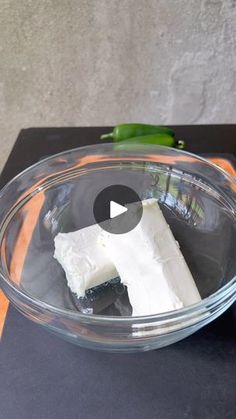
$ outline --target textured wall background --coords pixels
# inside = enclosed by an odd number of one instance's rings
[[[20,129],[31,126],[96,125],[110,125],[125,121],[140,121],[168,123],[185,123],[236,122],[236,0],[48,0],[0,0],[0,136],[1,152],[0,165],[2,165]]]

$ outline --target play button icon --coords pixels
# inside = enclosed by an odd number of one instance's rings
[[[115,234],[124,234],[134,229],[141,219],[143,210],[140,198],[134,190],[124,185],[112,185],[100,191],[95,200],[93,210],[95,220],[97,224],[107,232]]]
[[[122,214],[127,211],[128,211],[128,209],[122,205],[119,204],[113,201],[110,201],[110,218],[113,218],[118,216]]]

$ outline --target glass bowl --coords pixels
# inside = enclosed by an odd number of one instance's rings
[[[108,144],[79,148],[50,157],[25,170],[5,186],[0,193],[0,249],[1,253],[0,268],[0,285],[12,304],[24,315],[59,336],[81,346],[107,351],[128,352],[151,350],[165,346],[182,339],[196,331],[223,313],[235,300],[236,282],[235,278],[236,268],[235,248],[236,244],[236,183],[234,178],[204,159],[182,151],[159,146],[131,146],[123,148],[116,144]],[[112,184],[122,184],[135,190],[142,199],[151,198],[157,199],[187,262],[202,298],[200,303],[178,310],[152,316],[132,317],[126,289],[117,279],[88,291],[85,298],[78,299],[69,291],[63,270],[53,256],[55,235],[59,232],[69,232],[95,223],[93,212],[94,201],[99,192]]]

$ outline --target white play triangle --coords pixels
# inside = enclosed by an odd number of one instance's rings
[[[113,218],[118,216],[122,214],[123,213],[125,213],[128,209],[122,205],[119,204],[113,201],[110,201],[110,218]]]

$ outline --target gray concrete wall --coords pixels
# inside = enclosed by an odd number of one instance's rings
[[[160,123],[217,123],[236,122],[236,0],[48,0],[0,0],[0,137],[1,151],[0,166],[4,162],[19,131],[22,127],[41,126],[111,125],[124,121],[142,121]]]

